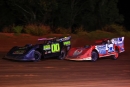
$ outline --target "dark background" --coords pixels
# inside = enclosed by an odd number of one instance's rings
[[[22,1],[14,0],[0,0],[0,31],[4,31],[5,27],[8,27],[8,30],[12,28],[21,25],[19,26],[24,26],[24,27],[31,24],[34,25],[38,26],[42,24],[42,25],[49,26],[53,32],[56,29],[61,27],[63,29],[71,29],[71,32],[74,33],[75,29],[82,28],[87,31],[91,31],[103,29],[104,27],[109,25],[110,26],[113,24],[119,24],[125,26],[127,30],[130,30],[130,24],[129,26],[130,20],[129,13],[130,15],[129,8],[129,2],[126,0],[36,0],[20,0]],[[13,31],[8,31],[11,32]]]
[[[118,5],[120,15],[121,13],[124,17],[124,21],[123,25],[128,29],[126,30],[130,30],[130,11],[129,7],[130,9],[130,4],[128,0],[119,0]]]

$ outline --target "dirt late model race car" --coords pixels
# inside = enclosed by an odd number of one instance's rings
[[[74,47],[70,49],[65,59],[68,60],[72,60],[79,61],[86,60],[95,61],[99,58],[110,56],[112,56],[113,59],[117,59],[119,55],[119,53],[126,51],[124,49],[124,37],[117,37],[119,38],[105,39],[95,41],[95,44],[93,45],[87,45],[83,47]]]
[[[15,46],[8,52],[7,53],[4,57],[4,59],[18,60],[21,61],[38,61],[42,59],[40,58],[45,58],[56,57],[60,59],[64,59],[67,53],[71,47],[71,41],[70,43],[71,36],[67,36],[69,37],[55,38],[56,37],[52,38],[44,38],[38,39],[37,43],[35,45],[29,44],[24,45],[26,46],[21,47]]]

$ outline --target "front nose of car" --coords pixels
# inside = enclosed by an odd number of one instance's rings
[[[25,55],[24,59],[33,60],[35,60],[34,55],[34,51],[36,50],[32,50],[30,51]]]

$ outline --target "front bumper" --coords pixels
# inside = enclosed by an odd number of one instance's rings
[[[74,57],[67,57],[64,59],[69,60],[79,61],[92,60],[92,58],[91,57],[81,58],[76,57],[78,58]]]
[[[6,59],[19,61],[34,61],[36,59],[34,58],[29,57],[31,58],[28,57],[28,58],[25,56],[9,56],[5,55],[3,59]]]

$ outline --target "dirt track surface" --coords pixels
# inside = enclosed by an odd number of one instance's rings
[[[14,37],[6,37],[2,36],[4,37],[0,37],[0,86],[3,87],[130,87],[130,56],[129,52],[130,48],[129,46],[130,42],[129,39],[125,39],[125,45],[126,51],[120,55],[119,59],[113,61],[110,57],[98,60],[99,61],[93,62],[86,61],[80,62],[62,60],[52,59],[43,60],[39,62],[21,62],[15,61],[3,60],[2,58],[11,47],[15,45],[21,45],[21,46],[27,43],[35,43],[35,42],[38,37],[32,37],[28,36],[28,38],[19,38],[21,39]],[[75,43],[79,40],[73,40],[72,43],[74,46],[83,45],[81,44]],[[86,40],[84,40],[79,41],[82,42]]]

